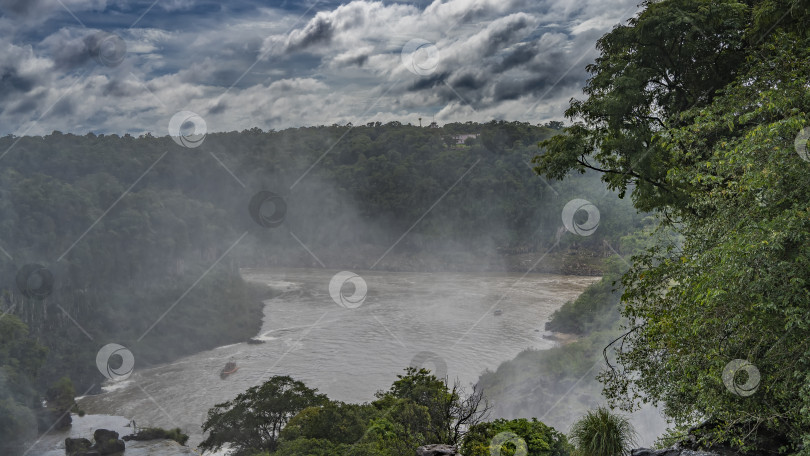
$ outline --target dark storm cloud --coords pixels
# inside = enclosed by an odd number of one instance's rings
[[[533,29],[536,25],[529,15],[520,14],[513,17],[513,20],[507,22],[500,26],[486,31],[488,32],[485,36],[487,46],[483,51],[483,55],[488,56],[500,51],[520,41],[520,34],[530,27]]]
[[[537,50],[534,43],[519,43],[505,56],[501,62],[499,69],[498,67],[499,72],[503,72],[508,70],[528,63],[537,56]]]
[[[71,98],[65,97],[60,99],[47,114],[47,117],[55,117],[72,116],[76,110],[76,106]]]
[[[219,102],[208,110],[208,114],[213,115],[224,113],[227,108],[227,104],[224,101],[220,100]]]
[[[518,99],[520,97],[532,94],[541,94],[550,88],[555,81],[551,81],[546,78],[534,78],[530,80],[520,80],[514,79],[498,81],[492,88],[492,97],[495,102]],[[560,90],[566,86],[558,84],[556,89]]]
[[[488,83],[489,78],[470,73],[460,73],[455,75],[451,78],[450,85],[457,90],[482,90]]]
[[[43,0],[0,0],[0,11],[16,17],[25,17],[40,13],[41,13],[43,4],[47,2]]]
[[[15,119],[29,111],[36,109],[40,100],[44,98],[45,94],[41,88],[47,83],[49,74],[47,72],[37,71],[27,51],[0,40],[0,99],[3,113],[13,115]],[[0,122],[8,125],[10,122]]]
[[[97,40],[94,35],[88,35],[83,38],[62,42],[62,46],[55,49],[52,56],[56,70],[71,70],[83,65],[92,59],[93,55],[93,48],[98,49]]]
[[[109,79],[102,87],[102,94],[106,97],[129,97],[136,96],[144,89],[137,87],[137,85],[131,82],[118,79]]]
[[[22,76],[18,73],[17,69],[12,67],[13,68],[4,68],[0,69],[0,99],[9,94],[16,92],[21,92],[25,93],[30,91],[35,85],[35,78]]]
[[[416,116],[435,115],[438,122],[508,118],[536,121],[560,117],[563,102],[578,94],[587,77],[584,68],[592,59],[595,40],[620,20],[619,14],[638,0],[491,0],[347,1],[179,0],[150,1],[78,0],[57,0],[0,0],[0,100],[4,101],[0,124],[11,130],[32,121],[52,106],[52,111],[31,132],[69,131],[77,125],[90,126],[96,132],[151,131],[165,135],[165,121],[179,110],[192,110],[204,116],[209,125],[226,131],[335,123],[400,120]],[[415,38],[435,45],[439,58],[435,69],[419,74],[403,65],[401,54],[404,45]],[[99,33],[117,34],[126,45],[126,57],[120,65],[98,65]],[[543,94],[557,112],[541,109],[528,118],[522,118]]]
[[[450,75],[452,73],[446,72],[448,73],[439,73],[425,77],[417,79],[407,88],[411,91],[415,91],[430,90],[438,86],[442,86],[442,81],[446,80]]]
[[[44,93],[40,93],[32,96],[27,97],[23,99],[16,104],[11,106],[8,110],[7,113],[13,116],[21,115],[25,114],[29,114],[35,111],[39,105],[40,101],[44,99],[45,95]]]

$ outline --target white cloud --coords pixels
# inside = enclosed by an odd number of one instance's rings
[[[143,28],[107,30],[124,38],[128,52],[119,67],[104,67],[86,57],[86,36],[100,31],[84,29],[70,17],[35,41],[28,42],[32,26],[0,16],[0,76],[4,91],[0,124],[18,135],[48,108],[52,109],[28,134],[54,131],[149,132],[162,135],[169,118],[178,110],[191,110],[205,117],[210,131],[240,130],[257,126],[264,129],[319,124],[399,120],[404,122],[435,115],[438,122],[503,119],[537,122],[560,118],[569,98],[578,95],[586,76],[583,68],[593,58],[595,39],[609,30],[636,0],[608,2],[593,0],[437,0],[421,9],[414,5],[360,0],[322,11],[296,22],[301,13],[258,6],[247,14],[229,16],[228,5],[215,14],[195,16],[190,0],[175,0],[160,10],[161,20],[178,14],[175,26],[160,26],[164,22],[142,23]],[[402,45],[414,38],[429,40],[439,49],[440,61],[434,73],[416,76],[401,64]],[[104,9],[105,0],[66,2],[80,12]],[[0,8],[8,5],[23,8],[10,0],[0,0]],[[50,8],[52,0],[38,0]]]

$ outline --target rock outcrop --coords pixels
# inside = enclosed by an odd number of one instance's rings
[[[83,438],[65,438],[65,451],[67,456],[104,456],[119,453],[125,451],[125,445],[124,441],[118,438],[119,434],[114,431],[103,429],[97,429],[94,433],[94,437],[95,443],[91,444],[90,440]]]
[[[128,435],[121,437],[125,441],[147,441],[152,440],[167,439],[175,441],[181,445],[185,445],[189,437],[187,434],[182,433],[181,428],[176,428],[171,430],[167,430],[160,428],[143,428],[138,430],[135,434]]]
[[[440,444],[434,444],[430,445],[425,445],[420,447],[416,449],[417,456],[460,456],[457,451],[456,447],[450,445]]]
[[[90,451],[92,444],[88,439],[84,438],[65,438],[65,445],[66,455],[71,456],[86,455],[88,451]]]
[[[718,453],[705,451],[699,451],[672,447],[674,448],[658,449],[651,449],[645,448],[635,449],[631,451],[631,456],[722,456]]]
[[[95,443],[94,448],[102,455],[111,454],[124,451],[125,447],[124,441],[119,439],[119,434],[114,431],[103,429],[97,429],[94,433],[94,437]]]

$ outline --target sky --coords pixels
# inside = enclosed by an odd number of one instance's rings
[[[571,97],[580,98],[588,76],[585,67],[599,55],[595,47],[597,39],[638,12],[638,0],[533,0],[337,1],[171,0],[125,1],[111,0],[0,0],[0,135],[40,135],[58,132],[167,136],[171,119],[197,114],[192,126],[211,132],[259,128],[266,130],[305,126],[395,121],[427,125],[434,119],[438,123],[501,120],[541,123],[561,119]]]

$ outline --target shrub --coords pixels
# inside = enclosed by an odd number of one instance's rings
[[[621,415],[612,413],[608,408],[602,406],[588,412],[573,425],[570,436],[576,448],[576,456],[623,456],[628,454],[631,447],[635,444],[636,432],[626,417]]]
[[[511,456],[517,453],[518,447],[524,449],[518,454],[524,454],[528,456],[570,456],[571,448],[565,435],[548,426],[534,418],[530,421],[523,418],[514,420],[498,419],[491,422],[484,422],[472,426],[464,438],[460,453],[466,456],[490,456],[496,449],[501,456]]]

